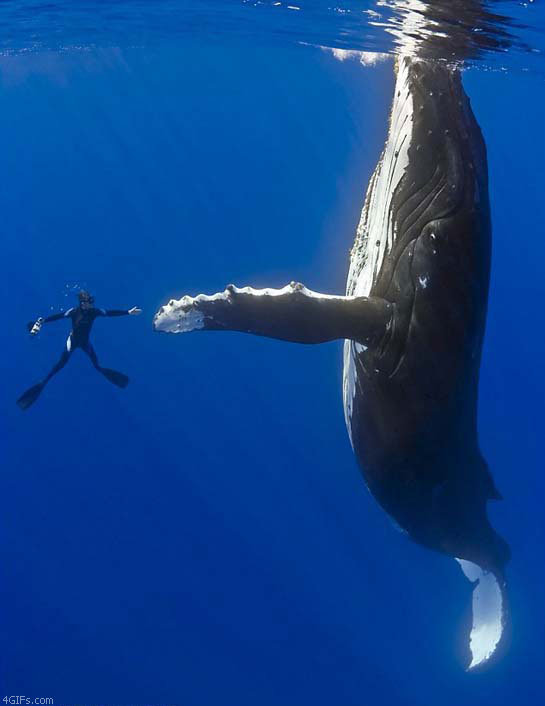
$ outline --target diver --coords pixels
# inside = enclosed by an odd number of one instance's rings
[[[112,383],[122,388],[126,387],[129,381],[128,377],[122,373],[100,366],[94,349],[89,340],[89,335],[95,319],[102,316],[109,317],[140,314],[142,310],[136,306],[128,310],[105,310],[94,307],[94,298],[88,291],[82,290],[78,294],[79,306],[70,308],[66,311],[51,315],[46,318],[39,318],[34,322],[30,322],[27,327],[31,335],[38,334],[43,324],[67,318],[72,321],[72,329],[66,341],[66,347],[57,363],[43,380],[26,391],[17,401],[20,408],[26,410],[35,402],[49,380],[65,366],[74,350],[78,347],[88,355],[94,367]]]

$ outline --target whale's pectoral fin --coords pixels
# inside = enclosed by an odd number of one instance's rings
[[[379,342],[389,329],[394,307],[384,299],[369,297],[332,296],[311,291],[299,283],[293,282],[282,289],[268,289],[238,288],[230,284],[225,291],[210,296],[200,295],[194,298],[186,296],[179,300],[173,300],[159,309],[154,318],[154,328],[158,331],[177,333],[198,330],[226,330],[239,331],[299,343],[315,344],[338,339],[352,339],[367,345],[373,345]]]

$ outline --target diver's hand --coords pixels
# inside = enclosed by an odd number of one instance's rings
[[[138,315],[142,313],[142,309],[141,309],[137,307],[132,307],[132,308],[128,310],[128,314],[131,315]]]
[[[34,323],[31,327],[29,331],[31,335],[37,335],[40,331],[42,327],[44,319],[40,316]]]

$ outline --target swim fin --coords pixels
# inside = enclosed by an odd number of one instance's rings
[[[18,406],[23,410],[27,409],[37,400],[45,385],[46,384],[42,382],[33,386],[26,391],[17,401]]]
[[[103,375],[112,383],[119,387],[124,388],[128,385],[129,377],[120,372],[110,369],[101,367],[100,370]]]

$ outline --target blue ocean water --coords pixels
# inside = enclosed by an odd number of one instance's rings
[[[365,67],[355,60],[340,61],[319,46],[391,52],[393,40],[379,28],[354,26],[355,1],[333,11],[326,3],[284,5],[225,2],[4,2],[0,8],[4,52],[0,59],[0,121],[4,383],[0,391],[3,417],[0,697],[52,698],[54,704],[325,705],[537,704],[543,695],[544,547],[542,423],[545,392],[543,317],[545,107],[542,63],[544,10],[536,4],[495,4],[516,19],[501,26],[518,39],[512,48],[482,53],[465,73],[464,83],[487,142],[493,227],[492,281],[480,389],[480,442],[505,501],[489,506],[493,524],[512,547],[508,576],[513,625],[511,643],[503,659],[482,673],[464,673],[460,656],[471,604],[471,586],[453,561],[425,550],[398,533],[365,488],[346,434],[341,399],[341,343],[304,347],[232,333],[167,336],[152,332],[152,313],[173,295],[219,292],[225,285],[281,286],[293,279],[330,294],[344,291],[350,249],[367,184],[385,139],[393,82],[392,59]],[[62,351],[69,327],[63,322],[50,323],[35,340],[26,334],[26,321],[74,305],[79,287],[89,288],[104,308],[143,307],[143,316],[96,321],[92,338],[101,363],[129,374],[131,385],[120,391],[97,374],[80,351],[48,386],[35,406],[23,414],[14,401],[49,370]]]

